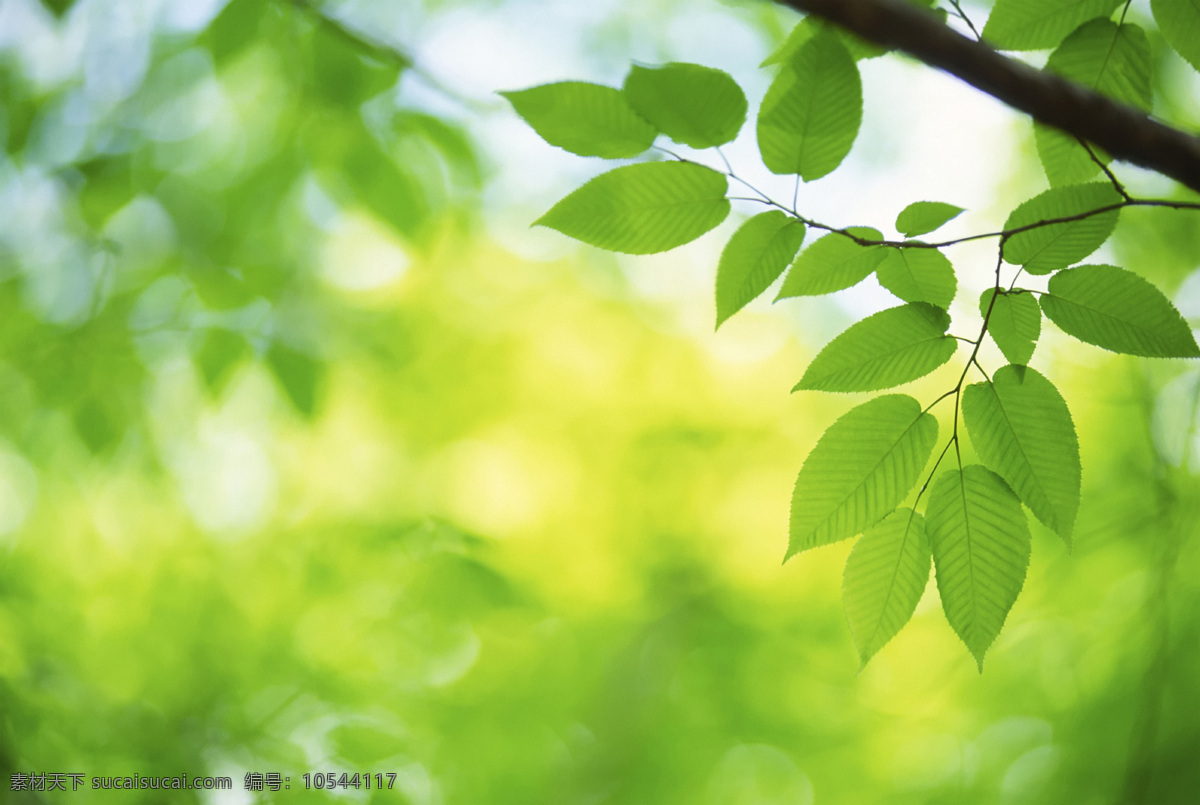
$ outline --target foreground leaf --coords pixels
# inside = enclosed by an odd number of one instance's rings
[[[757,123],[757,136],[760,153],[767,168],[777,174],[799,174],[804,181],[812,181],[833,171],[849,153],[860,127],[862,115],[862,86],[856,63],[836,36],[823,32],[805,42],[782,69],[770,87],[761,105]]]
[[[906,383],[928,374],[949,360],[956,350],[956,340],[945,334],[951,319],[944,309],[924,303],[911,303],[876,313],[853,325],[827,345],[814,359],[794,390],[819,390],[843,392],[880,390]]]
[[[882,246],[862,246],[844,235],[833,233],[821,237],[811,245],[795,260],[776,299],[793,297],[822,295],[851,287],[869,276],[887,255],[887,248]],[[850,227],[846,231],[858,237],[869,240],[882,240],[882,233],[868,227]]]
[[[970,465],[942,473],[932,487],[926,513],[926,523],[932,550],[939,592],[948,621],[974,656],[981,671],[984,655],[1001,630],[1007,616],[1023,585],[1029,561],[1031,537],[1020,502],[1000,477],[980,465]]]
[[[653,126],[634,112],[621,90],[587,82],[570,81],[543,85],[524,90],[499,93],[511,103],[518,114],[547,142],[577,155],[610,158],[625,158],[635,156],[647,150],[652,144],[658,132]]]
[[[983,36],[992,45],[1003,50],[1031,50],[1055,47],[1069,34],[1082,24],[1096,17],[1108,16],[1120,4],[1120,0],[997,0],[983,30]]]
[[[929,457],[937,438],[937,421],[931,414],[923,413],[919,402],[906,395],[885,395],[858,406],[841,417],[825,432],[804,463],[797,479],[792,500],[789,548],[785,559],[799,552],[854,536],[892,511],[915,484]]]
[[[789,63],[800,48],[812,38],[822,33],[837,36],[850,54],[856,60],[873,58],[883,55],[887,50],[852,34],[846,30],[813,16],[808,16],[801,20],[793,29],[782,45],[760,63],[760,67]]]
[[[953,266],[948,258],[938,250],[929,248],[891,248],[886,259],[877,267],[876,274],[881,285],[906,302],[926,302],[942,308],[949,308],[956,291],[956,279]]]
[[[1193,0],[1151,0],[1151,9],[1163,36],[1172,47],[1197,70],[1200,71],[1200,6]]]
[[[728,214],[731,205],[726,199],[727,181],[725,176],[705,167],[683,161],[627,165],[597,176],[560,201],[534,224],[551,228],[571,237],[600,248],[631,254],[649,254],[668,250],[692,241],[720,224]]]
[[[962,401],[962,414],[971,440],[983,464],[1001,476],[1041,522],[1057,533],[1069,544],[1080,500],[1081,470],[1078,443],[1073,422],[1066,403],[1050,381],[1032,369],[1009,365],[996,372],[991,383],[978,383],[965,388]]]
[[[927,584],[930,570],[931,554],[923,516],[903,507],[867,530],[855,545],[847,560],[843,581],[843,602],[863,667],[910,620]]]
[[[624,83],[624,92],[634,111],[675,141],[699,149],[722,145],[735,139],[746,118],[748,105],[745,95],[734,79],[721,70],[690,63],[671,63],[657,68],[633,66]]]
[[[1020,291],[996,294],[996,288],[989,288],[982,293],[980,301],[980,313],[988,320],[988,331],[1007,360],[1013,364],[1027,365],[1032,356],[1041,330],[1041,309],[1031,293]]]
[[[918,201],[907,206],[898,216],[896,222],[896,230],[905,236],[911,238],[934,231],[959,215],[964,211],[961,207],[942,202]]]
[[[1111,234],[1117,223],[1119,208],[1072,221],[1036,227],[1014,235],[1004,243],[1003,260],[1023,267],[1030,274],[1046,274],[1080,261],[1096,250]],[[1093,183],[1053,188],[1021,204],[1011,213],[1003,228],[1009,230],[1034,224],[1042,221],[1083,215],[1097,209],[1119,203],[1122,199],[1110,183]]]
[[[1179,312],[1155,286],[1136,274],[1112,265],[1087,265],[1061,272],[1052,277],[1048,285],[1048,292],[1041,297],[1041,308],[1060,329],[1078,339],[1114,352],[1150,357],[1198,357],[1200,352],[1191,330]]]
[[[723,251],[718,265],[716,289],[717,327],[764,291],[783,271],[799,249],[806,231],[803,223],[777,209],[756,215],[747,220],[732,237]]]

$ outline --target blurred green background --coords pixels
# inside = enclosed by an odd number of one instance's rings
[[[1181,363],[1122,360],[1048,333],[1033,363],[1063,388],[1080,430],[1086,490],[1073,552],[1036,523],[1031,576],[981,674],[945,622],[932,583],[911,624],[861,672],[839,599],[848,541],[781,564],[794,475],[821,432],[850,405],[844,397],[788,393],[816,348],[879,299],[869,287],[790,307],[756,303],[714,335],[711,284],[723,231],[663,257],[628,259],[581,248],[527,223],[601,165],[561,154],[524,129],[493,91],[570,78],[619,83],[630,61],[696,60],[729,70],[759,99],[770,74],[756,68],[797,19],[767,3],[696,0],[347,0],[319,6],[281,0],[0,0],[0,800],[7,802],[344,802],[790,805],[869,803],[1182,803],[1200,800],[1200,564],[1196,540],[1198,371]],[[962,231],[986,231],[1042,183],[1027,122],[982,105],[976,122],[947,114],[946,83],[894,58],[866,62],[868,118],[846,178],[803,189],[802,208],[836,223],[885,224],[907,202],[930,196],[973,207]],[[1189,213],[1129,211],[1107,256],[1161,284],[1193,320],[1200,315],[1200,222]],[[232,792],[12,792],[13,773],[232,776]],[[1183,122],[1200,123],[1200,110],[1181,63],[1155,39],[1161,104]],[[303,791],[305,772],[395,772],[393,790]],[[965,287],[954,312],[968,322],[995,257],[967,248],[955,257]],[[290,791],[245,791],[246,772],[286,774]],[[751,126],[730,156],[754,172]],[[903,110],[882,103],[888,86],[913,93]],[[1133,186],[1173,193],[1153,176],[1134,174]],[[917,391],[932,400],[940,375]]]

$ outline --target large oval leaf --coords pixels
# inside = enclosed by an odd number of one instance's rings
[[[782,272],[798,251],[807,230],[802,222],[778,210],[772,210],[757,215],[747,220],[732,237],[723,251],[718,265],[716,288],[717,327],[723,322],[763,292]]]
[[[894,512],[879,523],[865,531],[848,556],[843,579],[843,602],[863,667],[909,621],[925,589],[929,576],[931,557],[923,516],[905,508]]]
[[[1119,210],[1113,209],[1073,221],[1036,227],[1011,236],[1004,244],[1003,257],[1007,262],[1022,266],[1031,274],[1046,274],[1080,261],[1099,248],[1112,232],[1117,222]],[[1083,215],[1091,211],[1119,203],[1122,199],[1110,183],[1092,183],[1050,189],[1021,204],[1011,213],[1004,226],[1004,230],[1011,230],[1045,221]]]
[[[953,266],[948,258],[938,250],[930,248],[891,248],[886,259],[876,268],[876,275],[881,285],[902,300],[909,302],[925,302],[948,309],[956,293],[956,279]]]
[[[858,132],[862,116],[862,86],[856,64],[838,38],[823,31],[802,44],[781,70],[769,89],[761,105],[757,123],[757,137],[761,155],[767,168],[776,174],[799,174],[804,181],[812,181],[833,171],[849,153]]]
[[[720,224],[728,214],[731,205],[726,199],[727,181],[725,176],[706,167],[684,162],[630,164],[597,176],[560,201],[534,224],[551,228],[594,246],[623,253],[646,254],[664,251],[692,241]]]
[[[956,340],[945,334],[951,319],[944,309],[924,303],[912,303],[879,312],[853,325],[828,344],[814,359],[794,390],[818,390],[843,392],[880,390],[893,387],[922,377],[948,361],[956,350]]]
[[[980,465],[969,465],[960,470],[956,469],[945,472],[934,482],[926,511],[926,523],[934,560],[938,588],[947,620],[974,656],[981,671],[985,653],[999,633],[1023,585],[1029,561],[1031,537],[1020,502],[1000,477]]]
[[[1107,16],[1120,4],[1121,0],[997,0],[983,30],[983,36],[993,45],[1004,50],[1030,50],[1056,47],[1064,37],[1092,18]]]
[[[796,259],[783,284],[777,299],[801,296],[821,295],[851,287],[869,276],[887,255],[887,246],[863,246],[842,234],[832,233],[817,239]],[[883,237],[879,231],[868,227],[850,227],[846,231],[862,239],[879,240]]]
[[[1003,478],[1042,523],[1056,532],[1069,544],[1080,499],[1081,467],[1075,428],[1066,403],[1050,381],[1032,369],[1009,365],[996,372],[991,383],[978,383],[965,388],[962,401],[963,418],[975,449],[984,464]]]
[[[634,66],[624,82],[624,90],[630,104],[635,111],[669,137],[677,142],[699,149],[722,145],[735,139],[746,118],[748,105],[745,95],[733,78],[721,70],[690,63],[671,63],[657,68]]]
[[[547,142],[581,156],[595,156],[607,158],[628,158],[644,152],[651,146],[658,132],[653,126],[634,112],[621,90],[587,82],[570,81],[537,86],[524,90],[499,93],[509,101],[520,116]]]
[[[980,296],[980,314],[987,318],[988,330],[997,346],[1011,364],[1027,365],[1031,358],[1041,331],[1041,309],[1031,293],[1021,290],[997,294],[995,288],[989,288]]]
[[[1156,287],[1136,274],[1115,266],[1105,265],[1088,265],[1060,272],[1050,279],[1047,293],[1040,298],[1043,311],[1063,331],[1083,341],[1114,352],[1150,357],[1198,357],[1200,351],[1192,332],[1180,313]]]
[[[1163,36],[1172,47],[1197,70],[1200,71],[1200,6],[1193,0],[1151,0],[1151,9]]]
[[[858,406],[841,417],[825,432],[804,463],[797,479],[792,500],[789,547],[786,559],[799,552],[854,536],[892,511],[915,484],[931,453],[937,437],[937,421],[931,414],[923,413],[919,402],[906,395],[885,395]]]

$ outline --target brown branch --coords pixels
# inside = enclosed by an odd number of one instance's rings
[[[1200,193],[1200,138],[1156,121],[1137,109],[1116,102],[1086,88],[1002,55],[983,42],[976,42],[956,32],[931,13],[904,0],[774,0],[780,4],[824,18],[875,44],[907,53],[930,66],[941,69],[1043,123],[1100,146],[1115,158],[1156,171]]]

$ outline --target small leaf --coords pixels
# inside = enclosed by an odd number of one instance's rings
[[[1055,47],[1069,34],[1085,22],[1096,17],[1106,17],[1119,5],[1121,0],[997,0],[983,30],[983,36],[992,45],[1002,50],[1035,50]]]
[[[879,312],[853,325],[828,344],[813,360],[801,380],[793,390],[820,390],[842,392],[881,390],[903,384],[924,376],[950,360],[956,349],[956,339],[945,334],[951,320],[945,310],[925,303],[912,303]]]
[[[898,216],[896,222],[896,230],[905,236],[911,238],[934,231],[959,215],[964,211],[961,207],[942,202],[919,201],[908,205]]]
[[[651,146],[657,134],[653,126],[634,112],[621,90],[587,82],[570,81],[537,86],[524,90],[499,93],[511,103],[518,114],[547,142],[581,156],[596,156],[606,158],[625,158],[639,155]]]
[[[1150,46],[1144,31],[1136,25],[1124,24],[1119,26],[1107,19],[1096,19],[1083,25],[1066,38],[1048,59],[1046,69],[1124,103],[1149,111],[1151,103],[1151,55]],[[1057,186],[1088,181],[1101,169],[1076,138],[1052,127],[1035,123],[1035,136],[1039,154],[1050,183]],[[1098,159],[1108,162],[1094,147]]]
[[[718,265],[716,286],[717,326],[758,296],[778,277],[795,255],[803,240],[806,231],[803,223],[777,209],[756,215],[745,222],[732,237],[723,251]]]
[[[1136,274],[1112,265],[1088,265],[1060,272],[1050,279],[1047,293],[1041,297],[1041,308],[1060,329],[1078,339],[1110,351],[1148,357],[1199,357],[1200,351],[1192,332],[1180,313],[1156,287]]]
[[[729,213],[730,205],[726,199],[727,181],[724,175],[705,167],[687,162],[662,162],[627,165],[597,176],[560,201],[535,223],[552,229],[599,248],[631,254],[647,254],[665,251],[692,241],[719,225]]]
[[[279,382],[293,406],[300,413],[310,420],[315,413],[319,388],[323,377],[323,367],[314,357],[279,343],[274,343],[266,354],[266,363]]]
[[[1022,266],[1030,274],[1046,274],[1080,261],[1099,248],[1115,228],[1119,210],[1113,209],[1073,221],[1036,227],[1009,237],[1004,244],[1003,255],[1007,262]],[[1048,220],[1072,217],[1121,202],[1121,198],[1110,183],[1092,183],[1050,189],[1019,205],[1008,217],[1003,229],[1010,230]]]
[[[624,92],[633,110],[673,140],[698,150],[728,143],[735,139],[746,118],[748,105],[745,95],[734,79],[721,70],[690,63],[672,63],[656,68],[634,66],[624,81]]]
[[[789,63],[801,46],[820,33],[828,33],[839,37],[849,53],[856,60],[875,58],[887,52],[885,48],[879,47],[817,17],[809,16],[801,20],[793,29],[783,44],[768,56],[759,66],[763,67]]]
[[[821,295],[851,287],[869,276],[888,254],[885,246],[862,246],[842,234],[832,233],[820,238],[799,255],[793,264],[776,299]],[[846,232],[867,240],[882,240],[880,231],[866,227],[849,227]]]
[[[843,579],[843,602],[863,666],[910,620],[927,584],[930,570],[931,554],[923,517],[904,507],[892,513],[879,523],[865,531],[848,556]]]
[[[979,464],[942,473],[933,485],[926,512],[926,524],[933,555],[938,587],[945,613],[950,624],[974,656],[981,671],[984,655],[1002,629],[1005,620],[1023,585],[1029,561],[1031,539],[1024,513],[1017,498],[1001,478]]]
[[[215,398],[219,397],[239,364],[250,354],[250,345],[241,334],[225,329],[215,328],[207,331],[196,352],[193,359],[202,376],[209,394]]]
[[[980,313],[988,320],[988,331],[1005,357],[1012,364],[1027,365],[1033,354],[1041,329],[1041,310],[1031,293],[1020,291],[996,294],[995,288],[988,288],[980,298]]]
[[[963,418],[975,449],[984,465],[1001,476],[1042,523],[1057,533],[1069,544],[1080,499],[1081,469],[1078,445],[1073,422],[1066,403],[1050,381],[1032,369],[1009,365],[996,372],[991,383],[985,382],[967,386],[962,401]]]
[[[940,251],[930,248],[891,248],[886,259],[877,267],[876,274],[881,285],[906,302],[927,302],[942,308],[949,308],[956,291],[956,280],[952,263]]]
[[[1193,0],[1151,0],[1151,9],[1162,35],[1173,48],[1197,70],[1200,71],[1200,6]]]
[[[812,38],[801,46],[772,83],[761,105],[757,123],[757,138],[762,158],[768,169],[777,174],[799,174],[804,181],[813,181],[833,171],[849,153],[860,127],[862,115],[862,86],[856,63],[836,36],[822,33]]]
[[[799,552],[854,536],[892,511],[913,487],[932,453],[938,430],[936,418],[922,411],[918,401],[906,395],[885,395],[866,402],[843,415],[826,431],[805,461],[797,479],[792,499],[789,548],[786,559]]]

